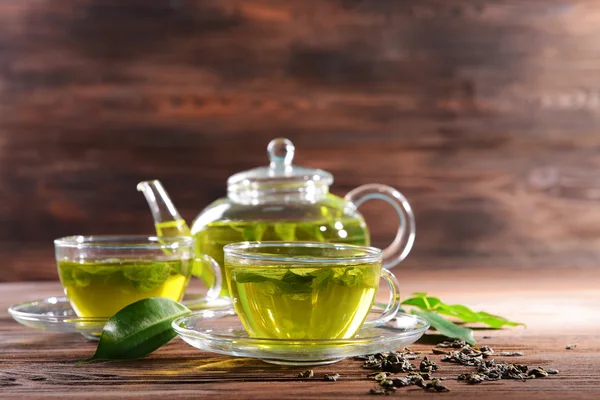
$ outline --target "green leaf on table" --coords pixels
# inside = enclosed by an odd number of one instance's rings
[[[402,305],[412,305],[420,308],[424,310],[432,310],[436,308],[440,303],[442,303],[440,299],[433,297],[427,297],[425,293],[424,296],[418,296],[407,299],[402,302]],[[422,293],[414,293],[413,296],[418,294]]]
[[[427,296],[427,293],[418,292],[420,293],[413,293],[413,297],[403,301],[401,305],[407,305],[414,306],[426,311],[434,312],[438,314],[450,316],[459,319],[466,323],[483,323],[495,329],[505,326],[512,326],[525,325],[522,323],[511,321],[503,317],[484,312],[476,312],[466,306],[458,304],[452,305],[443,303],[439,298]]]
[[[174,338],[176,334],[171,325],[172,321],[191,312],[188,308],[172,300],[161,297],[154,297],[140,300],[125,307],[108,320],[104,327],[95,355],[85,361],[97,360],[132,359],[143,357],[151,353]]]
[[[440,314],[448,315],[459,319],[467,323],[475,323],[477,322],[485,324],[496,329],[501,328],[504,326],[513,326],[526,325],[522,323],[511,321],[503,317],[483,312],[476,312],[463,305],[447,305],[442,303],[437,307],[435,311]]]
[[[471,329],[459,326],[439,315],[433,312],[413,309],[410,313],[424,318],[429,323],[431,327],[437,330],[441,334],[450,338],[460,339],[472,345],[476,343]]]

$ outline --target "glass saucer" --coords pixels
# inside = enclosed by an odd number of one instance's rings
[[[66,297],[50,297],[44,299],[26,302],[10,306],[8,310],[11,316],[18,322],[25,326],[44,330],[68,333],[79,333],[91,340],[98,340],[107,318],[100,318],[78,317]],[[231,310],[231,302],[229,298],[225,297],[220,297],[210,300],[202,295],[186,295],[181,303],[193,310],[218,310],[222,311]]]
[[[332,364],[345,358],[394,350],[410,345],[420,338],[430,325],[425,320],[416,316],[400,313],[391,321],[382,326],[362,328],[355,337],[348,339],[333,339],[323,340],[309,339],[297,340],[258,338],[250,338],[234,311],[209,311],[196,312],[173,321],[172,326],[181,338],[189,344],[198,349],[231,356],[257,358],[272,364],[301,366]]]

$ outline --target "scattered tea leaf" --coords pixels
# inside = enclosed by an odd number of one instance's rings
[[[419,377],[424,379],[425,380],[430,380],[431,378],[431,374],[434,372],[424,372],[412,371],[408,373],[408,377],[411,378],[415,376],[419,376]]]
[[[388,378],[389,374],[388,372],[378,372],[370,374],[369,373],[368,377],[373,377],[376,381],[380,381],[384,380]]]
[[[426,384],[423,388],[426,391],[443,392],[447,392],[451,390],[441,384],[439,380],[435,379],[430,382]]]
[[[397,388],[399,387],[403,387],[413,385],[418,378],[406,377],[404,378],[395,378],[392,380],[393,386]]]
[[[423,360],[421,362],[419,368],[421,372],[429,373],[437,370],[438,368],[437,364],[429,359],[426,355]]]
[[[409,357],[416,357],[413,355],[408,355],[400,351],[401,352],[392,351],[392,352],[372,354],[365,357],[354,357],[358,359],[364,360],[363,368],[370,369],[377,369],[386,372],[393,373],[413,371],[416,370],[415,365],[409,362]],[[378,376],[377,374],[372,376]],[[381,379],[386,379],[382,377]]]
[[[548,372],[543,369],[544,368],[538,367],[537,368],[533,368],[529,370],[528,369],[527,376],[530,377],[538,378],[541,377],[546,377],[548,376]]]
[[[494,354],[494,350],[491,347],[487,346],[483,345],[485,346],[480,346],[479,351],[481,351],[484,358],[490,357],[490,356]]]
[[[420,376],[409,376],[411,377],[407,377],[411,380],[411,383],[419,387],[424,389],[426,384],[425,383],[424,379]]]
[[[379,382],[379,385],[383,387],[388,389],[394,387],[394,383],[392,380],[388,379],[384,379]]]
[[[324,379],[324,380],[329,381],[337,381],[340,377],[341,376],[337,373],[333,373],[335,374],[325,374]]]
[[[421,353],[418,351],[414,351],[407,347],[404,347],[402,350],[402,352],[406,355],[417,355]]]
[[[515,351],[513,352],[507,351],[503,351],[498,354],[499,356],[512,357],[524,356],[524,353]]]
[[[477,350],[472,348],[467,344],[464,348],[459,351],[453,351],[450,355],[442,356],[441,361],[454,363],[462,365],[473,366],[477,366],[482,362],[483,358],[483,353]]]
[[[308,369],[310,370],[307,370],[298,374],[298,377],[301,378],[311,378],[314,376],[314,372],[312,369]]]
[[[487,378],[486,376],[478,373],[465,373],[467,374],[462,374],[458,376],[457,380],[463,380],[470,384],[475,384],[480,383],[486,380]]]
[[[383,359],[381,363],[381,367],[383,371],[395,373],[402,372],[412,371],[417,368],[412,364],[403,355],[399,354],[391,354]]]
[[[462,349],[466,344],[467,343],[463,340],[456,339],[452,341],[445,341],[437,344],[436,347],[443,348],[460,348]]]
[[[544,378],[551,374],[557,374],[558,370],[550,369],[546,370],[541,367],[530,368],[526,365],[520,364],[496,363],[494,359],[486,360],[486,358],[494,354],[494,350],[489,346],[473,347],[462,340],[447,341],[437,344],[438,348],[447,348],[453,350],[438,350],[448,352],[440,360],[475,368],[473,372],[460,374],[457,378],[435,377],[433,375],[437,368],[430,367],[436,364],[427,357],[421,361],[420,368],[426,372],[417,371],[413,368],[409,370],[398,372],[407,372],[407,377],[395,377],[385,372],[372,373],[367,376],[379,381],[379,387],[372,389],[371,394],[391,394],[394,390],[408,386],[417,386],[429,392],[443,392],[449,390],[439,382],[448,379],[456,379],[471,384],[478,384],[488,381],[495,381],[503,379],[513,379],[522,381],[538,378]],[[372,354],[355,358],[365,360],[365,364],[369,363],[370,368],[383,368],[385,361],[397,359],[394,364],[404,364],[411,351],[405,347],[405,351]],[[400,359],[405,361],[400,363]]]
[[[380,386],[376,386],[376,387],[370,389],[369,393],[373,395],[389,395],[394,390],[389,390],[385,388]]]
[[[171,322],[175,319],[191,312],[188,308],[172,300],[161,297],[155,297],[141,300],[125,307],[108,320],[105,325],[95,354],[85,361],[97,360],[132,359],[143,357],[151,353],[174,338],[177,334],[171,327]]]

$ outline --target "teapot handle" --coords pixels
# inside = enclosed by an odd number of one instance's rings
[[[395,238],[391,244],[383,250],[383,267],[389,269],[394,267],[406,258],[413,245],[415,237],[415,224],[414,215],[411,207],[406,198],[397,190],[389,186],[381,184],[365,184],[352,190],[345,196],[345,200],[349,201],[358,207],[366,201],[376,199],[385,201],[394,207],[400,219],[400,224]]]

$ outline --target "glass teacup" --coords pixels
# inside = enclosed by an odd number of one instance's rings
[[[58,272],[66,296],[79,317],[104,317],[109,318],[124,307],[141,299],[160,296],[178,301],[182,299],[191,275],[194,262],[203,261],[194,258],[194,239],[190,237],[107,236],[71,236],[54,240]],[[220,278],[217,286],[210,289],[209,294],[217,295],[220,290]],[[206,260],[208,266],[214,260]]]
[[[344,339],[353,337],[362,326],[383,324],[393,319],[400,306],[398,282],[392,273],[382,267],[382,250],[373,247],[311,242],[244,242],[226,245],[224,249],[225,257],[225,277],[235,309],[250,337],[286,339]],[[380,278],[386,279],[390,288],[390,299],[387,307],[379,318],[365,322],[375,299]]]

